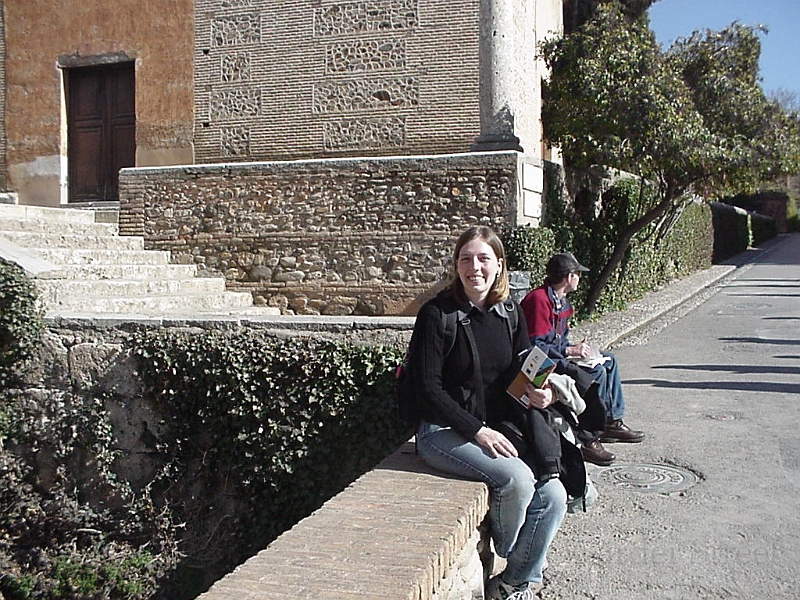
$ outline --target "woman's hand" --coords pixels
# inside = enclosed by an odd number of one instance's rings
[[[530,399],[532,406],[538,409],[543,409],[555,403],[556,398],[551,387],[548,385],[542,388],[537,388],[529,383],[526,390],[527,395]]]
[[[509,457],[518,457],[517,450],[509,440],[501,433],[488,427],[484,426],[476,434],[474,438],[475,442],[482,447],[488,450],[495,459],[500,456]]]

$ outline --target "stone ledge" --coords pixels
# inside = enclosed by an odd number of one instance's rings
[[[0,237],[0,258],[4,259],[17,265],[30,277],[45,279],[58,279],[65,277],[63,268],[56,265],[42,258],[35,253],[8,240],[4,237]]]
[[[281,536],[266,548],[217,582],[196,600],[282,600],[288,597],[297,599],[424,600],[449,597],[446,580],[454,576],[467,546],[475,544],[473,555],[477,555],[476,533],[488,510],[489,495],[485,484],[443,477],[426,466],[408,443]],[[455,598],[465,598],[471,593],[462,589]]]

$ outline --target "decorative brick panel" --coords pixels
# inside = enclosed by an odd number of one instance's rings
[[[196,98],[195,152],[198,163],[354,156],[425,155],[468,151],[480,133],[478,0],[320,0],[313,2],[302,0],[196,0],[195,94]]]
[[[388,108],[402,108],[415,107],[419,105],[419,80],[413,77],[396,77],[398,78],[358,79],[329,82],[314,85],[313,110],[315,114],[328,113],[333,114],[361,110]]]
[[[314,9],[314,35],[338,35],[357,34],[374,31],[395,31],[410,30],[419,25],[419,15],[418,0],[368,0],[353,2],[338,2],[322,8]]]

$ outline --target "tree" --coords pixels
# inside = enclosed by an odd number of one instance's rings
[[[657,0],[564,0],[564,29],[566,33],[571,33],[579,29],[584,23],[592,18],[596,13],[600,5],[609,1],[614,2],[625,16],[631,19],[642,17]]]
[[[597,164],[628,172],[657,187],[654,201],[644,202],[622,228],[610,256],[588,294],[585,310],[592,313],[603,289],[623,258],[634,237],[654,222],[669,223],[694,192],[709,195],[746,191],[758,182],[798,170],[800,163],[800,128],[796,119],[765,97],[758,80],[759,39],[755,29],[735,23],[720,32],[704,31],[678,40],[665,53],[660,49],[646,16],[626,9],[618,2],[601,2],[594,16],[573,33],[543,43],[540,49],[552,75],[543,87],[543,121],[546,140],[562,149],[567,164],[583,170]]]
[[[793,91],[782,88],[778,88],[768,92],[768,97],[774,102],[778,104],[788,112],[792,112],[800,116],[800,95]]]

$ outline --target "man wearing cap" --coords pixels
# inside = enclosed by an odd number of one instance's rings
[[[625,405],[617,362],[612,354],[602,352],[592,347],[585,340],[572,345],[568,339],[569,329],[569,318],[575,313],[566,296],[577,289],[581,274],[590,270],[579,263],[573,254],[567,252],[553,255],[546,265],[546,278],[544,284],[528,293],[521,303],[528,327],[528,332],[532,342],[548,354],[556,363],[556,372],[566,374],[574,378],[579,392],[586,402],[587,408],[579,417],[579,429],[576,434],[581,441],[584,460],[606,467],[614,461],[615,455],[604,448],[601,442],[641,442],[644,437],[644,432],[631,430],[623,421]]]

